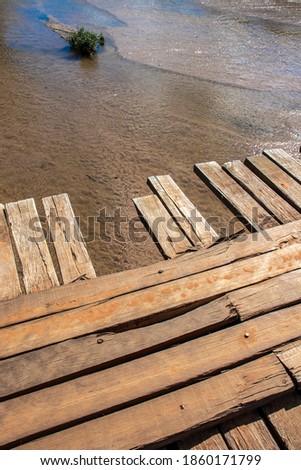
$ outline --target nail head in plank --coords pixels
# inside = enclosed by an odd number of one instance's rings
[[[284,365],[294,379],[298,384],[299,388],[301,388],[301,340],[289,343],[277,349],[275,352],[277,356]]]
[[[146,222],[152,234],[157,241],[165,255],[169,258],[173,258],[194,248],[170,214],[162,204],[157,196],[153,195],[151,195],[133,199],[135,205],[138,211]]]
[[[36,320],[0,329],[0,357],[3,358],[75,337],[118,326],[125,323],[141,321],[155,315],[161,314],[161,319],[165,312],[171,312],[196,303],[204,303],[219,295],[292,271],[301,267],[301,246],[297,244],[280,250],[233,263],[229,265],[174,281],[115,298],[95,306],[88,306],[69,311],[59,313]]]
[[[5,206],[10,226],[18,254],[22,267],[22,272],[25,289],[27,293],[48,289],[59,284],[42,228],[38,215],[35,204],[33,199],[28,199],[19,202],[9,203]]]
[[[90,369],[97,368],[124,362],[130,359],[165,348],[173,344],[177,344],[203,335],[235,322],[238,318],[236,312],[231,307],[228,297],[225,296],[212,302],[173,319],[162,322],[142,328],[131,330],[116,334],[98,334],[67,341],[14,357],[0,362],[0,398],[28,389],[40,386],[44,383],[48,383]]]
[[[299,394],[295,393],[292,395],[278,399],[263,407],[263,411],[276,433],[288,450],[301,450],[301,435],[300,431],[301,415],[301,398]]]
[[[286,200],[290,204],[297,210],[301,212],[301,187],[299,183],[291,177],[271,160],[263,155],[250,157],[245,160],[245,164],[266,183]]]
[[[232,178],[239,184],[260,204],[268,211],[273,214],[280,223],[287,223],[301,218],[301,214],[297,211],[257,176],[245,165],[239,160],[230,162],[226,163],[222,166]]]
[[[20,438],[42,432],[57,426],[96,414],[123,407],[168,391],[187,383],[251,360],[272,350],[278,345],[301,336],[301,304],[251,320],[245,324],[240,324],[156,353],[95,373],[0,403],[0,418],[3,437],[2,444],[14,441]],[[35,413],[30,413],[34,407]]]
[[[288,245],[301,242],[301,221],[296,221],[291,223],[276,227],[265,231],[241,236],[235,240],[227,241],[213,246],[206,250],[202,250],[141,268],[109,275],[79,283],[69,285],[20,297],[12,301],[6,301],[0,302],[0,326],[2,327],[55,313],[95,304],[125,294],[150,287],[156,286],[221,266],[256,255],[271,252]]]
[[[43,203],[48,224],[51,234],[64,284],[67,284],[78,279],[90,279],[96,277],[96,275],[85,244],[83,239],[69,199],[68,194],[61,194],[48,197],[43,199]]]
[[[179,448],[181,450],[228,450],[228,447],[217,427],[214,427],[207,430],[196,432],[192,435],[178,442]]]
[[[14,298],[21,294],[21,289],[19,281],[17,269],[12,246],[9,231],[7,224],[5,215],[4,206],[0,203],[0,300],[6,300]]]
[[[267,149],[262,152],[266,156],[279,166],[281,169],[287,173],[293,178],[301,184],[301,165],[299,161],[292,157],[283,150],[281,149],[273,149],[267,150]]]
[[[195,172],[207,185],[215,190],[223,202],[226,201],[235,212],[240,214],[253,228],[258,231],[276,226],[278,223],[268,212],[237,183],[228,175],[225,173],[217,162],[211,162],[195,164]]]
[[[19,449],[131,449],[144,447],[181,434],[199,426],[212,424],[232,415],[255,407],[293,389],[293,384],[275,355],[270,355],[213,377],[201,382],[112,414],[20,446]]]
[[[148,177],[148,183],[151,188],[155,192],[172,215],[177,221],[186,235],[194,244],[199,242],[203,247],[208,247],[218,238],[217,234],[197,209],[178,186],[169,175]]]
[[[277,310],[301,301],[301,270],[297,270],[266,281],[234,291],[216,300],[173,319],[146,327],[115,334],[91,335],[53,345],[12,358],[0,362],[0,375],[5,378],[2,382],[0,396],[5,396],[71,375],[86,369],[91,368],[124,358],[124,362],[129,357],[147,350],[156,346],[161,349],[168,344],[179,340],[181,335],[193,335],[200,336],[209,330],[213,331],[229,322],[234,322],[238,314],[241,322],[273,310]],[[299,365],[295,365],[294,373],[296,377]],[[297,379],[301,382],[301,376]],[[295,358],[292,353],[291,359]],[[100,347],[98,341],[102,342]],[[288,366],[287,360],[284,364]]]
[[[221,431],[230,449],[235,450],[279,450],[279,447],[268,429],[266,424],[257,411],[254,411],[234,418],[226,422],[221,424]]]

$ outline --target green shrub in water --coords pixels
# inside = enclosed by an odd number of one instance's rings
[[[80,29],[71,33],[68,37],[68,41],[75,52],[85,55],[90,55],[96,53],[97,46],[99,45],[103,46],[105,41],[102,34],[97,35],[96,33],[85,30],[82,26]]]

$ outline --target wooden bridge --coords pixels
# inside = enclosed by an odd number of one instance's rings
[[[301,165],[281,150],[272,150],[262,155],[228,163],[221,167],[215,162],[196,164],[195,170],[252,233],[240,233],[231,240],[222,240],[169,176],[150,177],[148,181],[154,194],[135,199],[136,206],[167,260],[150,266],[97,278],[66,194],[44,198],[43,203],[53,242],[48,243],[43,236],[43,227],[32,199],[8,204],[0,208],[0,448],[5,449],[135,449],[139,448],[222,449],[301,449],[301,270]]]

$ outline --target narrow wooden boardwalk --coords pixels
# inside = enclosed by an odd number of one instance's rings
[[[167,260],[143,268],[96,278],[67,194],[44,198],[43,203],[52,243],[42,237],[42,228],[33,199],[0,206],[0,448],[5,449],[125,449],[173,447],[183,449],[301,449],[301,288],[301,207],[300,164],[282,151],[266,151],[265,155],[228,163],[221,167],[215,162],[196,164],[195,171],[253,232],[238,234],[233,240],[222,240],[169,175],[148,178],[148,182],[154,194],[135,199],[136,206]]]

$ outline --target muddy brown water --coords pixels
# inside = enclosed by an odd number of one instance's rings
[[[1,108],[0,159],[0,202],[5,203],[33,196],[39,202],[43,196],[67,192],[77,215],[98,275],[144,265],[162,258],[149,236],[141,239],[143,233],[129,233],[128,220],[139,229],[132,198],[150,193],[145,181],[149,175],[170,174],[206,217],[218,217],[213,226],[226,226],[231,215],[193,173],[193,163],[214,160],[221,163],[261,152],[264,147],[282,147],[297,157],[301,140],[300,123],[301,61],[301,23],[300,3],[270,1],[261,6],[259,2],[193,1],[155,1],[123,2],[97,1],[3,0],[0,4],[0,98]],[[72,26],[82,24],[103,32],[108,39],[106,46],[95,59],[80,59],[71,54],[66,43],[42,24],[47,13]],[[119,234],[115,223],[107,222],[106,238],[103,233],[104,209],[109,216],[119,207],[122,217]]]

